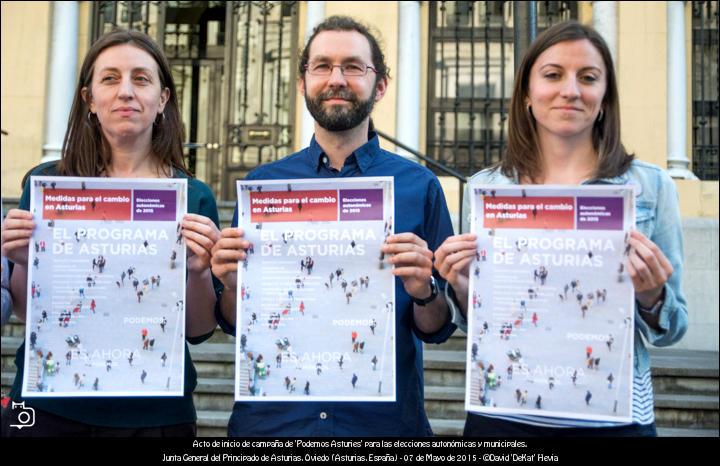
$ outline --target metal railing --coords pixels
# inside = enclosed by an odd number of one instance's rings
[[[426,135],[424,152],[433,159],[468,176],[501,160],[507,144],[508,111],[517,63],[535,34],[558,22],[578,18],[578,2],[562,1],[512,2],[508,1],[431,1],[429,5]]]
[[[455,170],[413,149],[387,134],[376,129],[374,131],[382,138],[409,153],[424,162],[430,165],[435,169],[457,179],[459,183],[458,224],[458,233],[462,232],[463,222],[462,210],[465,184],[467,183],[467,177]]]

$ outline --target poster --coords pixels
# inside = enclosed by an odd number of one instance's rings
[[[395,279],[380,250],[385,238],[393,233],[393,179],[388,177],[329,180],[238,181],[239,223],[251,245],[247,260],[239,264],[235,399],[243,401],[395,401]]]
[[[31,209],[37,227],[29,244],[25,367],[22,395],[27,397],[160,396],[180,396],[184,393],[185,273],[186,249],[179,225],[186,212],[187,182],[182,179],[119,179],[56,177],[31,177]]]
[[[579,187],[474,185],[470,187],[472,212],[472,231],[478,235],[478,248],[475,260],[470,266],[469,323],[466,393],[466,410],[481,413],[533,415],[603,421],[630,422],[632,417],[634,298],[633,286],[626,269],[629,233],[635,226],[634,188],[627,186],[585,186]]]

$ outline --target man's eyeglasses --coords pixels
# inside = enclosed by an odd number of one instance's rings
[[[339,65],[334,65],[322,62],[318,62],[304,65],[305,70],[310,74],[316,76],[322,76],[326,77],[331,75],[335,67],[340,68],[341,73],[345,76],[365,76],[369,69],[376,73],[378,72],[374,67],[361,63],[350,63]]]

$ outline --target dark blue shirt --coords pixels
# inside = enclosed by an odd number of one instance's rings
[[[396,277],[396,375],[397,385],[396,402],[289,402],[235,403],[228,429],[229,436],[421,436],[432,435],[424,408],[422,340],[429,343],[443,343],[453,332],[456,326],[450,322],[450,313],[442,328],[434,334],[425,334],[416,327],[413,314],[413,304],[405,290],[400,279]],[[258,167],[247,176],[248,180],[393,176],[395,193],[395,233],[412,232],[425,240],[433,252],[453,232],[444,196],[438,179],[423,166],[381,149],[376,135],[371,132],[369,141],[347,158],[341,170],[332,169],[322,149],[313,138],[309,147],[278,161]],[[235,330],[217,311],[219,324],[227,333],[235,334]],[[238,213],[236,207],[232,225],[238,226]],[[445,284],[436,276],[441,288]]]

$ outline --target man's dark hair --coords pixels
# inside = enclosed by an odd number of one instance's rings
[[[385,57],[378,41],[375,36],[370,31],[369,27],[348,16],[332,16],[327,18],[313,29],[313,32],[301,53],[299,61],[299,76],[304,80],[305,66],[308,64],[310,47],[313,41],[318,34],[325,31],[355,31],[361,34],[367,39],[370,46],[372,59],[372,64],[376,72],[376,82],[384,78],[389,78],[389,69],[385,62]]]

